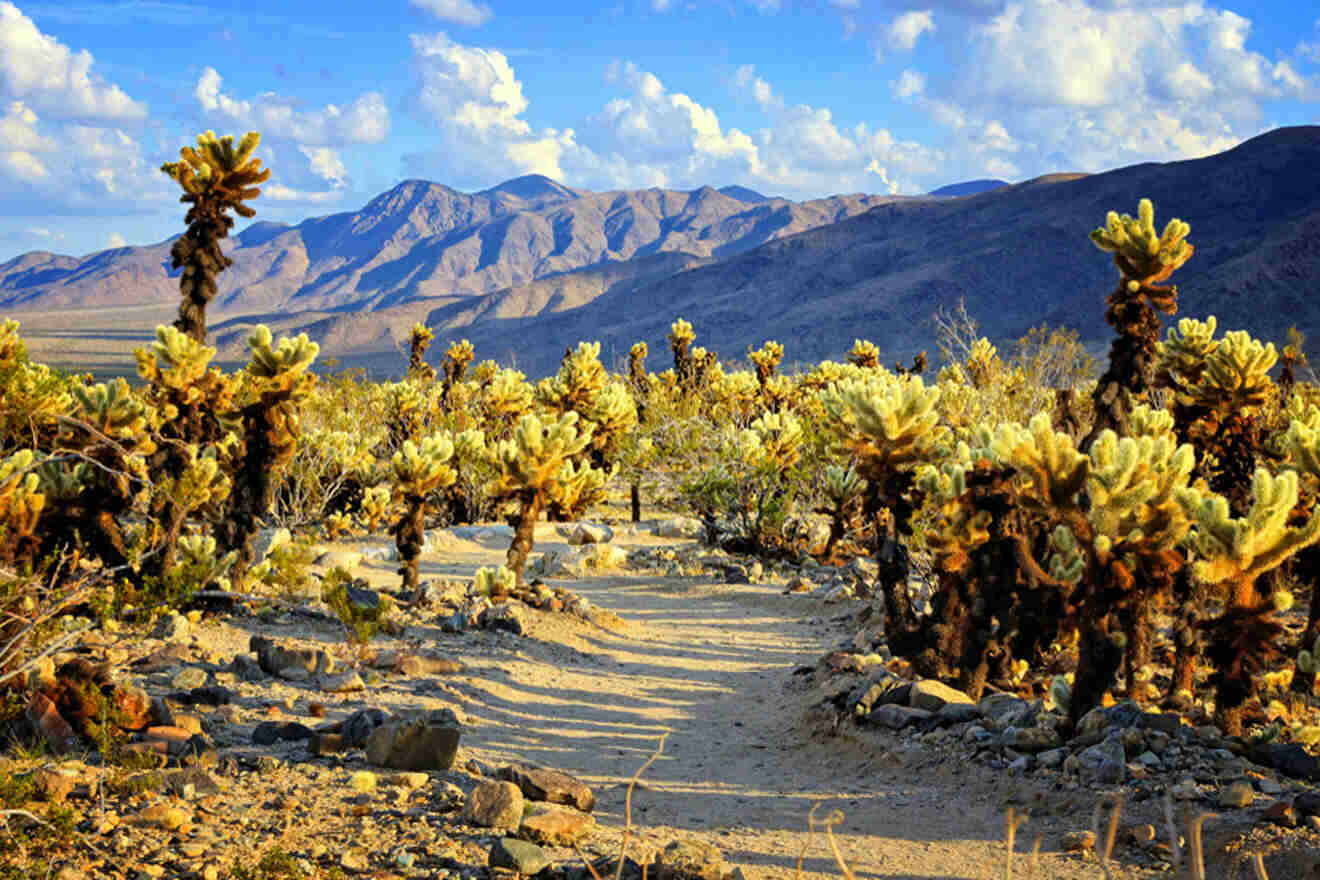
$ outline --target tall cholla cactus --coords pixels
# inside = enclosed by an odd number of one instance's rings
[[[830,419],[830,428],[837,437],[836,452],[853,459],[858,474],[867,482],[863,514],[875,523],[876,559],[880,567],[879,587],[883,590],[890,620],[910,617],[910,602],[905,589],[910,560],[900,537],[910,534],[910,520],[915,508],[911,492],[913,488],[913,467],[929,459],[939,443],[947,437],[947,430],[939,427],[935,406],[941,392],[935,387],[927,388],[919,376],[896,377],[879,368],[869,372],[866,379],[843,381],[821,392],[819,398]]]
[[[401,564],[398,572],[401,576],[403,589],[414,590],[419,586],[417,566],[424,542],[424,524],[428,495],[434,491],[454,485],[458,473],[449,465],[456,449],[449,432],[441,432],[427,437],[418,444],[406,440],[391,461],[395,492],[405,506],[404,513],[393,528]]]
[[[0,319],[0,454],[17,447],[46,447],[57,431],[58,417],[67,413],[72,401],[69,391],[70,382],[60,377],[45,365],[32,363],[28,358],[25,345],[19,334],[19,322]]]
[[[425,353],[434,338],[434,333],[422,323],[418,322],[411,327],[409,340],[410,346],[410,355],[408,372],[409,376],[423,381],[431,381],[435,375],[435,370],[425,361]]]
[[[579,495],[586,482],[599,480],[599,472],[584,464],[574,469],[573,458],[583,452],[591,442],[591,428],[579,426],[579,416],[575,411],[559,415],[556,421],[543,421],[534,414],[525,415],[518,422],[512,439],[500,441],[493,451],[499,472],[490,489],[492,495],[513,500],[519,505],[515,518],[515,534],[507,555],[506,567],[521,579],[528,555],[533,547],[535,522],[548,503],[567,494]]]
[[[31,564],[34,560],[39,542],[35,529],[46,502],[46,496],[40,491],[38,475],[33,471],[36,459],[33,450],[24,449],[0,460],[0,561],[13,564]]]
[[[525,380],[524,373],[509,369],[499,369],[482,388],[480,400],[486,421],[502,428],[512,426],[520,418],[530,412],[533,403],[534,389]]]
[[[826,503],[816,508],[815,512],[830,516],[830,535],[820,555],[827,561],[833,557],[834,550],[852,527],[860,512],[860,502],[867,486],[866,481],[860,477],[852,466],[830,464],[824,469],[822,493]]]
[[[221,250],[220,241],[227,236],[234,220],[226,212],[231,209],[246,219],[254,216],[255,211],[243,203],[260,195],[260,189],[255,186],[269,179],[270,171],[260,169],[261,161],[251,157],[260,141],[260,134],[250,130],[235,149],[232,136],[217,138],[211,130],[197,137],[197,148],[185,147],[179,152],[183,161],[163,164],[160,170],[179,183],[184,192],[179,201],[191,204],[185,219],[188,229],[171,248],[172,268],[182,270],[180,289],[183,300],[175,327],[201,343],[206,337],[205,309],[217,293],[216,276],[233,263]]]
[[[665,337],[669,343],[673,356],[674,372],[680,387],[690,391],[695,383],[696,366],[691,349],[692,343],[695,339],[695,333],[690,322],[678,317],[671,325],[670,333]]]
[[[1148,198],[1139,201],[1138,218],[1108,212],[1105,225],[1090,232],[1090,240],[1100,249],[1111,253],[1121,275],[1116,290],[1107,297],[1106,319],[1118,335],[1111,346],[1108,366],[1092,393],[1096,416],[1090,432],[1080,445],[1086,449],[1105,428],[1127,435],[1126,419],[1133,406],[1146,395],[1152,380],[1152,366],[1161,323],[1156,311],[1174,315],[1177,308],[1177,287],[1159,285],[1188,260],[1195,249],[1184,240],[1191,227],[1177,218],[1169,221],[1161,235],[1155,233],[1153,204]]]
[[[1288,470],[1274,477],[1264,468],[1258,468],[1252,480],[1253,503],[1246,518],[1231,518],[1227,499],[1192,489],[1180,490],[1178,500],[1196,523],[1187,543],[1194,554],[1194,573],[1203,583],[1223,585],[1228,594],[1223,616],[1208,625],[1209,656],[1216,666],[1216,721],[1231,735],[1241,735],[1243,705],[1255,692],[1254,676],[1280,655],[1276,642],[1284,631],[1274,612],[1291,605],[1291,596],[1266,586],[1261,577],[1279,566],[1291,555],[1320,541],[1320,511],[1315,511],[1303,525],[1290,528],[1287,523],[1298,497],[1298,473]]]
[[[316,380],[307,372],[319,352],[319,346],[304,334],[294,338],[281,338],[276,346],[272,346],[272,332],[264,325],[259,325],[248,340],[252,355],[247,371],[254,383],[250,391],[252,399],[241,408],[244,453],[234,475],[229,514],[218,530],[218,536],[225,550],[238,552],[230,577],[240,584],[252,562],[251,538],[258,532],[260,520],[271,507],[278,472],[294,453],[301,430],[300,406]]]
[[[600,342],[580,342],[576,350],[566,351],[557,374],[541,381],[536,388],[536,402],[550,409],[560,412],[576,411],[582,415],[591,406],[609,381],[609,375],[599,360]]]
[[[442,364],[443,378],[442,396],[441,401],[444,408],[448,409],[452,400],[453,387],[462,380],[468,366],[476,356],[472,345],[466,338],[448,345]]]

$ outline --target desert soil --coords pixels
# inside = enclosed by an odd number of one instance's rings
[[[581,847],[590,856],[617,854],[624,828],[627,782],[666,739],[633,793],[628,854],[643,864],[674,839],[695,838],[715,845],[747,880],[788,880],[798,872],[807,880],[842,876],[823,830],[809,831],[809,813],[843,812],[834,830],[839,850],[858,878],[976,878],[1004,875],[1006,809],[1031,813],[1016,837],[1015,876],[1068,879],[1102,877],[1097,860],[1061,851],[1063,833],[1091,828],[1097,792],[1053,776],[1017,776],[972,762],[970,752],[835,721],[819,704],[861,679],[803,671],[852,637],[860,602],[827,605],[808,595],[784,595],[782,583],[726,584],[626,570],[549,583],[585,596],[600,611],[591,622],[562,613],[528,611],[529,633],[443,632],[435,612],[412,618],[402,637],[377,637],[371,649],[417,651],[455,658],[466,667],[456,675],[385,676],[364,692],[336,694],[280,679],[241,682],[222,672],[256,633],[286,644],[342,649],[338,626],[286,614],[282,619],[224,614],[204,620],[187,647],[238,695],[215,739],[222,753],[240,759],[277,754],[278,769],[232,775],[223,792],[189,806],[216,844],[201,860],[224,866],[275,845],[324,867],[336,864],[342,847],[362,849],[372,877],[481,878],[493,832],[464,825],[459,813],[439,814],[426,791],[356,795],[347,782],[353,770],[371,769],[360,751],[311,759],[303,742],[253,747],[252,726],[271,717],[316,726],[373,705],[389,711],[451,707],[465,725],[456,762],[444,777],[467,792],[503,765],[518,763],[570,772],[594,789],[598,828]],[[1272,880],[1314,880],[1298,835],[1225,818],[1222,833],[1207,827],[1212,849],[1209,877],[1251,876],[1225,847],[1266,850]],[[464,539],[445,531],[439,546],[422,560],[422,578],[470,578],[477,567],[502,563],[508,538]],[[183,841],[121,832],[117,853],[173,865]],[[402,844],[429,854],[453,853],[453,869],[396,871],[389,854]],[[1135,848],[1118,849],[1113,877],[1140,878],[1169,873]],[[395,564],[368,560],[354,571],[380,590],[397,589]],[[627,527],[614,540],[626,548],[676,544]],[[563,539],[548,525],[538,529],[536,553],[567,549]],[[1124,821],[1157,821],[1156,804],[1131,804]],[[153,693],[168,692],[169,670],[144,680]],[[132,656],[159,650],[161,642],[128,641]],[[560,865],[581,863],[571,848],[549,851]],[[339,550],[381,546],[378,540],[341,543]],[[1032,872],[1029,854],[1039,835],[1040,861]]]
[[[1051,783],[971,764],[964,753],[944,753],[894,735],[832,723],[816,704],[852,683],[795,673],[852,637],[858,604],[826,605],[804,595],[785,595],[781,584],[721,584],[624,571],[560,583],[621,619],[607,628],[561,614],[533,612],[531,632],[525,636],[425,633],[432,647],[448,648],[468,666],[465,674],[441,679],[434,694],[467,722],[456,768],[473,758],[489,769],[513,762],[564,770],[589,783],[597,794],[595,848],[615,853],[625,821],[626,784],[665,738],[663,751],[644,773],[633,795],[629,854],[643,862],[672,839],[691,836],[714,844],[750,879],[794,878],[800,856],[802,877],[814,880],[841,875],[824,832],[809,833],[809,814],[844,813],[834,830],[839,850],[859,878],[976,878],[1004,871],[1006,809],[1033,814],[1017,834],[1017,876],[1029,874],[1029,853],[1037,835],[1042,839],[1036,878],[1101,877],[1097,861],[1060,851],[1063,833],[1091,828],[1097,793],[1085,789],[1059,790]],[[450,538],[448,546],[424,558],[422,576],[470,575],[477,566],[502,563],[508,539],[480,542]],[[1124,860],[1119,852],[1114,877],[1137,877],[1161,873],[1149,859]],[[362,566],[382,588],[397,583],[392,564],[373,561]],[[675,543],[627,530],[614,541],[628,548]],[[564,550],[563,540],[542,526],[535,552]],[[403,709],[407,695],[377,692],[375,705]],[[1211,878],[1233,861],[1211,854]],[[1283,859],[1273,878],[1289,875],[1295,860]]]

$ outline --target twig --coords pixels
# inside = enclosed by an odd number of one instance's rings
[[[1017,817],[1011,805],[1007,810],[1006,821],[1006,847],[1005,880],[1012,880],[1012,865],[1014,850],[1015,837],[1017,829],[1029,818],[1025,815]]]
[[[36,666],[42,658],[57,652],[68,643],[74,640],[79,636],[93,628],[92,623],[79,629],[74,630],[51,642],[29,661],[0,677],[0,685],[7,683],[12,679],[23,675]]]
[[[1251,859],[1251,867],[1256,880],[1270,880],[1264,866],[1263,857],[1260,853],[1254,853]]]
[[[832,852],[846,880],[856,880],[856,876],[846,863],[841,854],[832,832],[832,827],[843,820],[844,813],[837,809],[830,812],[822,822]]]
[[[1202,813],[1189,822],[1189,843],[1191,852],[1190,856],[1191,868],[1194,880],[1205,880],[1204,855],[1202,844],[1202,824],[1208,819],[1217,818],[1217,814],[1209,813]]]
[[[620,852],[614,880],[619,880],[621,875],[631,828],[631,799],[633,790],[640,776],[662,753],[666,737],[670,731],[666,731],[661,736],[656,750],[648,759],[634,774],[626,791],[625,802],[625,827],[620,846]]]

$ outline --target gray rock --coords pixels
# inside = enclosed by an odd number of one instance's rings
[[[247,682],[258,682],[266,679],[267,675],[257,660],[246,654],[239,654],[234,657],[230,667],[233,673],[241,680]]]
[[[867,719],[872,723],[895,730],[900,730],[931,717],[933,712],[919,708],[894,705],[882,705],[875,708],[868,714]]]
[[[488,855],[488,863],[489,867],[511,869],[526,878],[539,873],[551,864],[550,858],[541,847],[533,843],[515,838],[506,837],[494,841]]]
[[[1035,754],[1057,748],[1062,745],[1062,738],[1055,729],[1046,727],[1031,727],[1029,728],[1010,728],[1004,732],[1004,745],[1029,754]]]
[[[322,676],[318,679],[319,689],[332,693],[345,693],[356,692],[365,690],[366,685],[362,678],[356,670],[348,669],[341,672]]]
[[[704,528],[701,522],[693,518],[680,516],[663,520],[654,527],[653,532],[658,537],[674,539],[691,539],[700,538],[704,533]]]
[[[321,554],[315,559],[314,564],[328,568],[340,567],[350,572],[360,566],[363,560],[364,554],[358,551],[342,550],[330,550]]]
[[[575,546],[606,543],[612,541],[614,537],[613,531],[606,526],[587,523],[579,523],[568,536],[568,543]]]
[[[361,747],[365,744],[371,732],[385,723],[389,717],[383,710],[376,708],[356,710],[343,721],[341,731],[346,743],[351,747]]]
[[[516,635],[523,635],[527,630],[527,608],[523,603],[515,601],[507,601],[488,607],[478,618],[479,625],[485,629],[510,632]]]
[[[334,660],[324,650],[305,648],[291,649],[285,648],[264,637],[254,635],[250,641],[250,650],[256,653],[260,667],[266,673],[290,680],[303,681],[315,675],[326,675],[334,670]]]
[[[1041,767],[1051,769],[1057,768],[1062,765],[1064,761],[1069,755],[1067,748],[1060,747],[1042,752],[1036,755],[1037,764]]]

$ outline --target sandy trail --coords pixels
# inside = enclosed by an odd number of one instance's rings
[[[846,815],[835,831],[841,850],[860,878],[1000,876],[1004,866],[1004,807],[1014,791],[1040,805],[1050,803],[1034,784],[942,756],[934,749],[881,733],[826,734],[807,707],[823,695],[847,686],[846,679],[820,690],[793,668],[813,663],[851,634],[850,608],[785,594],[774,584],[725,585],[623,572],[561,583],[627,622],[619,632],[539,613],[529,636],[500,639],[506,649],[473,655],[452,635],[469,673],[445,680],[437,697],[454,701],[472,724],[465,733],[459,762],[474,758],[492,768],[515,760],[568,771],[594,786],[603,837],[615,843],[623,826],[626,783],[668,732],[663,754],[647,769],[633,798],[630,855],[642,860],[676,836],[694,836],[713,843],[750,878],[791,878],[805,845],[804,878],[840,877],[823,832],[808,836],[808,811],[819,802],[818,818],[837,808]],[[1032,820],[1019,834],[1018,876],[1024,876],[1034,835],[1045,835],[1037,878],[1100,877],[1098,864],[1057,852],[1061,832],[1089,827],[1094,797],[1086,791],[1052,798],[1056,812],[1061,799],[1068,815]],[[423,574],[450,574],[501,561],[502,545],[494,540],[485,548],[468,541],[423,568]],[[564,548],[561,542],[538,541],[537,552]],[[1115,876],[1142,876],[1138,868],[1117,868]],[[624,544],[653,543],[651,538],[634,538]]]

